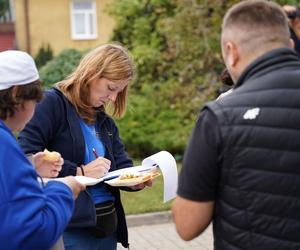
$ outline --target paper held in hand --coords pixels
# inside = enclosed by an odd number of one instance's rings
[[[177,189],[178,183],[178,178],[177,167],[176,162],[174,158],[169,152],[165,151],[161,151],[144,159],[141,166],[137,166],[128,168],[121,169],[114,171],[110,172],[103,177],[99,179],[92,178],[83,176],[76,176],[75,178],[80,182],[86,185],[94,185],[102,181],[112,186],[133,186],[142,183],[159,175],[158,170],[160,170],[162,174],[164,183],[164,203],[175,197]]]

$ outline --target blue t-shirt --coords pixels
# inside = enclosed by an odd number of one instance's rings
[[[104,157],[105,153],[105,148],[103,144],[100,139],[97,135],[95,127],[95,125],[90,125],[85,122],[81,119],[80,120],[80,125],[84,136],[85,144],[85,155],[84,164],[87,164],[92,161],[96,159],[95,158],[93,151],[93,147],[95,149],[98,155],[99,156]],[[92,196],[94,203],[97,204],[102,203],[106,201],[113,200],[115,199],[113,195],[109,192],[106,185],[102,182],[94,186],[88,187],[88,190]]]

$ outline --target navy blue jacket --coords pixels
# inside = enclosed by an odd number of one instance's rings
[[[19,137],[20,144],[26,154],[42,151],[46,148],[51,151],[56,151],[60,153],[65,160],[60,176],[76,175],[77,167],[84,163],[84,158],[85,146],[84,137],[79,122],[79,116],[74,107],[59,90],[54,88],[46,92],[43,101],[37,105],[34,116],[21,133]],[[103,112],[98,112],[96,120],[96,132],[98,132],[101,140],[105,147],[105,157],[111,161],[111,166],[110,171],[133,166],[133,164],[126,154],[124,146],[121,141],[118,130],[113,120]],[[94,205],[90,194],[86,191],[80,193],[76,201],[74,214],[68,228],[75,227],[88,227],[96,225],[96,218]],[[109,187],[109,189],[115,197],[115,204],[118,217],[118,226],[117,230],[118,240],[124,247],[128,247],[128,235],[124,211],[120,199],[120,193],[118,188]]]

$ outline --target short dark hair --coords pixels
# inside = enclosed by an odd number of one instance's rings
[[[300,8],[297,8],[293,11],[287,12],[286,10],[286,14],[288,18],[293,20],[297,18],[300,18]]]
[[[18,105],[23,105],[25,101],[34,100],[38,102],[42,100],[43,96],[43,92],[40,81],[38,80],[28,84],[16,86],[17,88],[17,93],[15,99],[12,94],[14,86],[8,89],[2,90],[0,92],[0,119],[6,120],[7,118],[12,116],[14,115]]]
[[[233,86],[234,84],[233,80],[227,68],[224,68],[222,72],[221,73],[220,78],[222,83],[228,86]]]
[[[254,49],[265,47],[269,48],[271,44],[276,44],[284,46],[289,46],[289,39],[290,35],[286,15],[280,6],[274,2],[261,0],[246,0],[248,1],[243,1],[235,5],[229,10],[224,18],[222,29],[225,37],[225,42],[228,38],[227,35],[236,40],[241,46],[250,51]]]

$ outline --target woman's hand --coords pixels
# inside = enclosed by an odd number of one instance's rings
[[[45,154],[44,152],[39,152],[37,153],[32,155],[31,158],[32,163],[34,166],[37,172],[41,177],[48,178],[53,178],[57,177],[62,168],[62,166],[64,162],[63,158],[60,156],[59,160],[53,161],[44,160]]]
[[[151,179],[147,181],[146,182],[135,185],[130,187],[132,190],[141,190],[145,188],[146,186],[151,187],[152,185],[152,179]]]
[[[102,157],[98,157],[98,158],[84,166],[83,167],[85,175],[85,176],[90,177],[96,178],[100,178],[106,174],[107,174],[110,168],[111,162],[111,161],[107,159]]]

